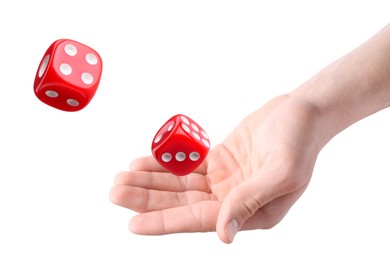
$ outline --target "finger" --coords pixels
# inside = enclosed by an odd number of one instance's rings
[[[148,235],[160,235],[173,233],[194,232],[204,232],[215,231],[215,226],[217,219],[218,212],[220,207],[220,202],[216,201],[206,201],[190,205],[168,209],[160,211],[155,211],[138,215],[132,218],[129,225],[130,230],[135,234]]]
[[[149,189],[171,191],[181,192],[191,190],[197,190],[206,192],[210,192],[209,184],[205,176],[200,174],[189,174],[185,176],[177,176],[170,173],[164,172],[154,172],[136,171],[131,172],[124,172],[120,173],[115,177],[114,181],[115,185],[126,185],[145,188]]]
[[[141,157],[134,160],[132,162],[130,165],[130,170],[133,171],[141,171],[160,172],[167,172],[167,170],[158,163],[153,156],[144,156],[146,157]]]
[[[182,206],[196,203],[201,201],[212,200],[216,200],[215,196],[205,192],[192,191],[180,192],[176,192],[160,191],[147,189],[125,185],[118,185],[113,187],[110,193],[110,199],[115,204],[132,210],[138,212],[146,212]]]
[[[219,215],[217,226],[217,232],[221,240],[226,243],[231,243],[233,240],[236,233],[241,229],[243,224],[255,214],[261,208],[271,201],[288,193],[292,192],[286,182],[281,179],[280,175],[272,174],[272,172],[268,172],[267,174],[258,174],[242,183],[231,191],[223,201]]]
[[[141,157],[134,160],[130,165],[130,170],[133,171],[140,171],[161,172],[169,172],[164,167],[157,162],[153,156],[144,156],[146,157]],[[195,173],[206,174],[207,172],[207,160],[204,160],[193,172]]]

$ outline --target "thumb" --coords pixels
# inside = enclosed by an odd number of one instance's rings
[[[250,178],[231,190],[222,203],[217,220],[216,230],[219,237],[224,243],[232,243],[235,236],[245,222],[250,218],[261,208],[271,200],[282,195],[277,192],[275,188],[279,186],[275,183],[275,179],[270,178],[270,175],[260,175]]]

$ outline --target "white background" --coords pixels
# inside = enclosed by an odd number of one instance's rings
[[[390,215],[389,211],[390,183],[389,179],[390,111],[384,110],[355,124],[332,140],[320,154],[309,188],[281,223],[274,229],[240,232],[232,245],[222,244],[215,233],[178,234],[154,237],[134,235],[127,229],[128,221],[135,213],[112,204],[108,197],[114,175],[127,168],[133,158],[150,154],[151,140],[158,129],[172,114],[183,113],[193,118],[206,129],[214,145],[222,140],[242,118],[275,96],[291,91],[333,60],[350,51],[378,31],[390,21],[388,1],[211,1],[75,1],[27,1],[1,1],[0,9],[0,259],[166,259],[225,259],[229,258],[284,259],[389,259]],[[49,44],[60,38],[74,39],[92,47],[101,55],[104,65],[101,83],[91,103],[82,111],[69,113],[57,110],[42,103],[33,94],[33,81],[40,61]]]

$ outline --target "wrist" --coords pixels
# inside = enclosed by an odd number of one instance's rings
[[[290,94],[292,97],[303,100],[311,104],[318,109],[324,128],[326,128],[328,139],[331,139],[335,135],[354,123],[389,106],[390,104],[390,24],[366,42],[354,50],[334,62],[325,68]]]

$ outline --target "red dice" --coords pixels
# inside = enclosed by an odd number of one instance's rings
[[[169,119],[159,130],[154,137],[152,144],[152,153],[156,160],[167,170],[176,175],[182,176],[190,173],[201,164],[201,163],[206,157],[210,148],[210,141],[208,136],[204,130],[193,120],[187,116],[180,114],[178,114]]]
[[[53,42],[44,55],[41,61],[36,74],[34,84],[34,91],[39,100],[46,104],[61,110],[68,111],[77,111],[83,109],[92,99],[98,87],[102,72],[102,61],[98,53],[90,47],[76,41],[67,39],[63,39]]]

